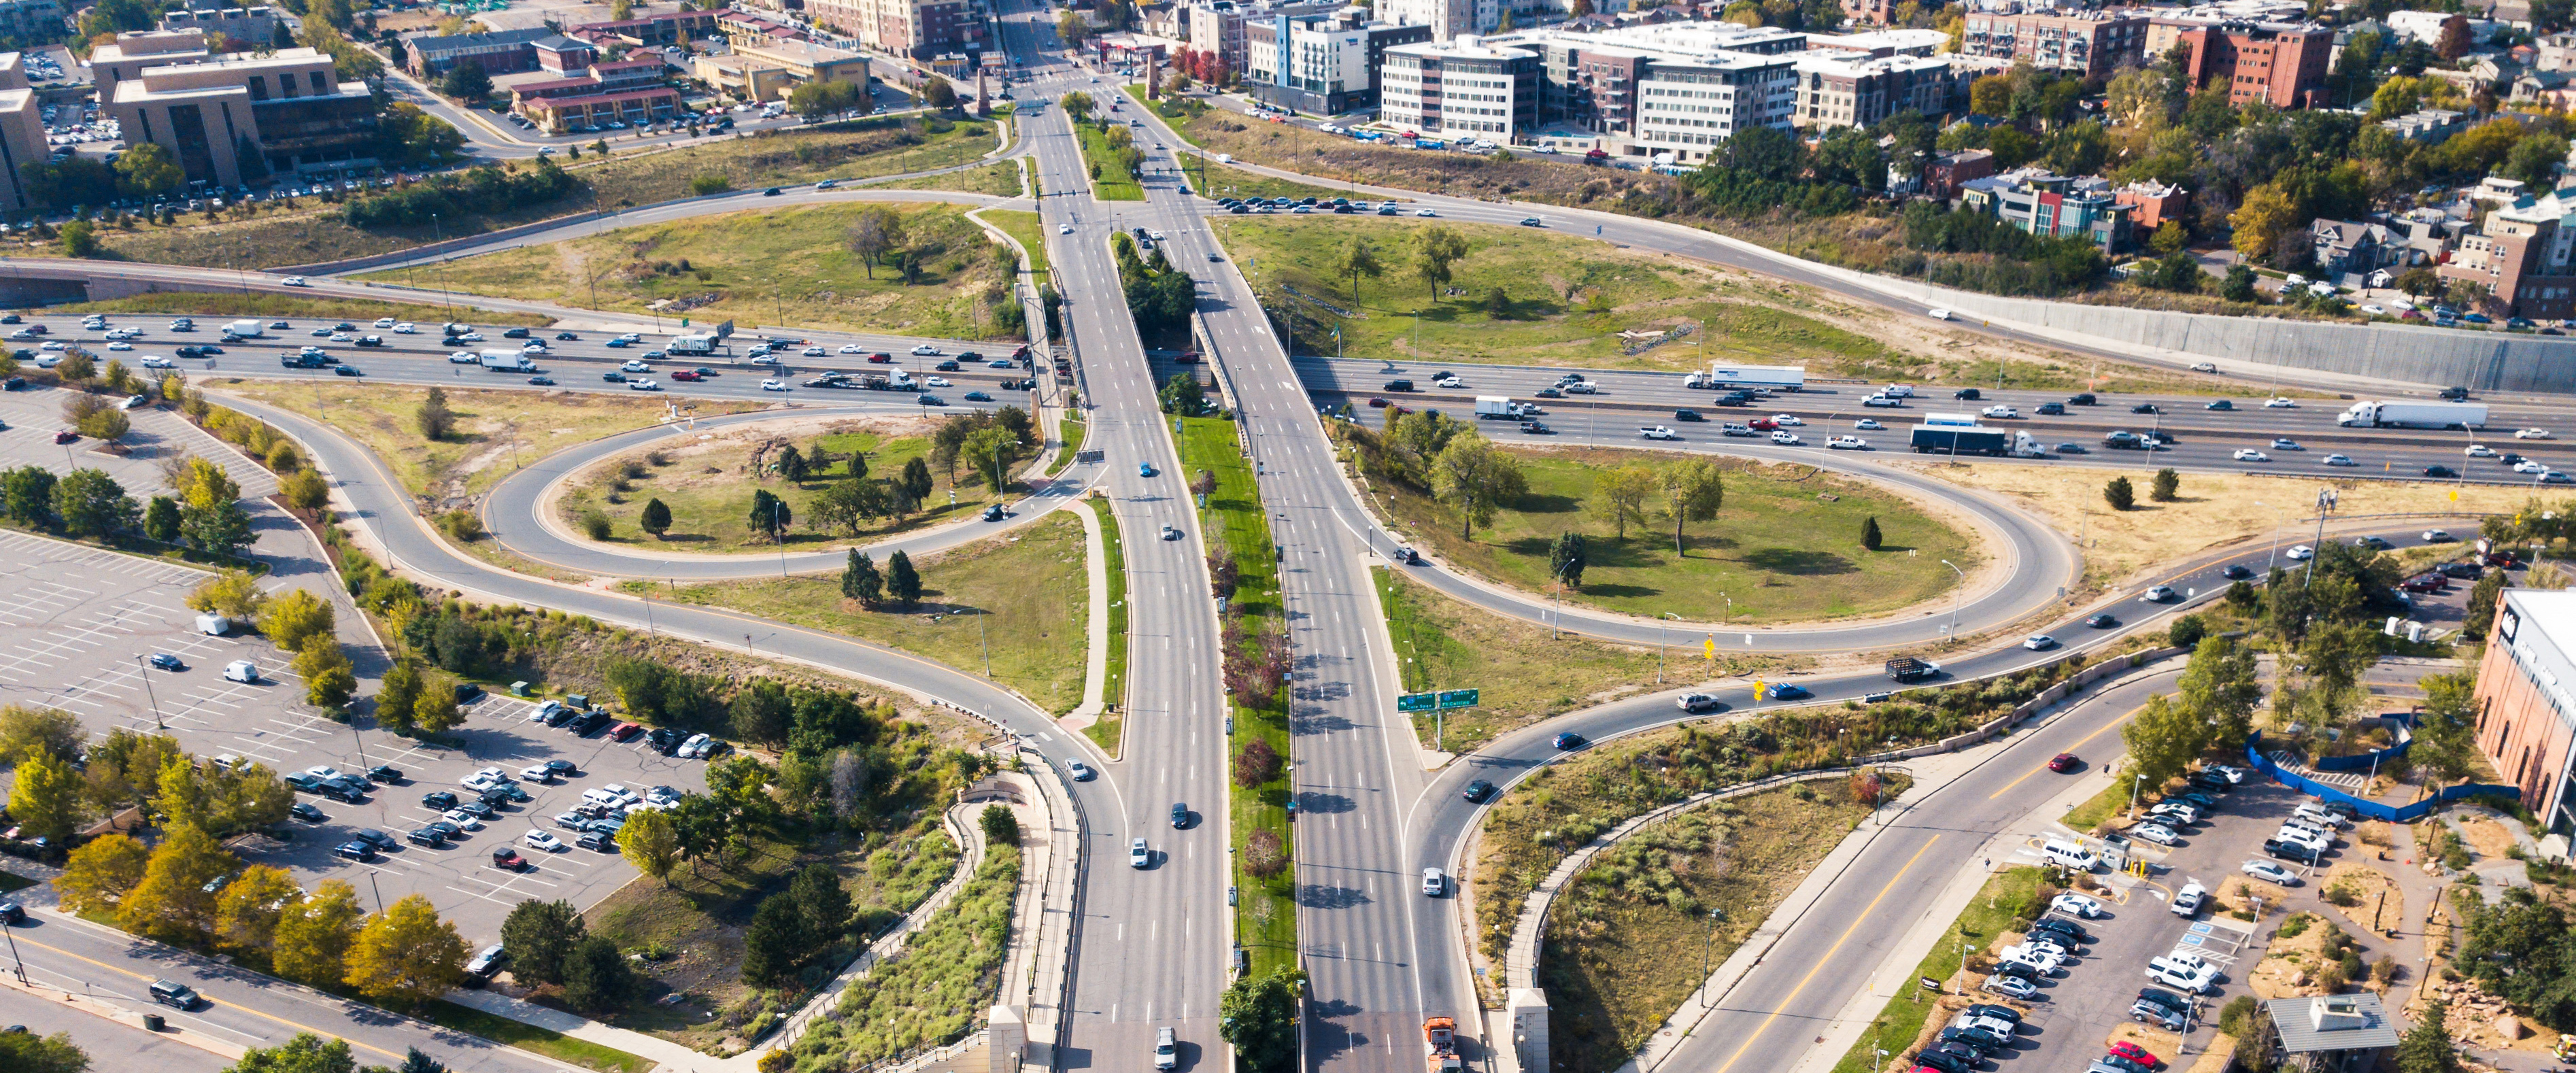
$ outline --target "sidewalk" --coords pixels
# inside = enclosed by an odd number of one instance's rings
[[[1006,974],[997,1003],[1019,1007],[1023,1014],[1029,1061],[1053,1067],[1055,1047],[1067,1018],[1067,992],[1077,914],[1075,900],[1082,865],[1081,817],[1059,774],[1034,749],[1020,753],[1032,766],[1018,775],[1038,791],[1026,806],[1013,809],[1021,818],[1023,863],[1021,897],[1016,908]]]

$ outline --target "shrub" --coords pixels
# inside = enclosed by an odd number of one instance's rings
[[[2130,480],[2125,475],[2109,480],[2104,489],[2104,499],[2114,510],[2127,511],[2133,509],[2135,502],[2134,488]]]
[[[613,528],[612,521],[604,513],[594,510],[585,513],[581,519],[581,525],[586,536],[595,541],[604,541],[610,538]]]
[[[1021,839],[1022,829],[1014,813],[1005,805],[991,804],[979,814],[979,823],[989,843],[997,845],[1018,845]]]
[[[724,193],[733,188],[731,180],[722,174],[714,173],[703,173],[691,179],[690,186],[691,193],[698,196],[706,196]]]
[[[1257,878],[1267,878],[1281,874],[1286,868],[1287,862],[1283,839],[1274,831],[1263,829],[1252,832],[1247,839],[1243,855],[1243,867],[1246,873]]]
[[[460,508],[451,510],[441,515],[438,521],[439,528],[452,539],[462,543],[469,543],[486,536],[486,531],[479,518],[474,512]]]

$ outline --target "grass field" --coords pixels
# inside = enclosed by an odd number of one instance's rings
[[[1093,498],[1084,502],[1096,514],[1102,533],[1108,607],[1106,632],[1109,648],[1106,655],[1102,696],[1107,709],[1084,732],[1111,756],[1117,757],[1122,747],[1129,653],[1127,593],[1122,530],[1107,500]]]
[[[1352,189],[1324,186],[1271,177],[1218,162],[1214,153],[1202,157],[1195,151],[1180,157],[1181,164],[1195,192],[1210,201],[1228,197],[1245,198],[1260,197],[1301,199],[1309,196],[1324,200],[1339,196],[1351,196]]]
[[[1021,854],[1017,846],[989,845],[983,864],[949,904],[908,939],[900,955],[871,969],[866,980],[843,991],[835,1017],[821,1018],[793,1050],[807,1059],[806,1069],[858,1069],[925,1047],[941,1045],[962,1037],[992,1004],[1000,987],[999,970],[1010,931],[1020,876]]]
[[[1049,280],[1049,263],[1042,220],[1037,212],[989,209],[977,214],[983,219],[1013,237],[1026,250],[1033,286],[1044,286]]]
[[[309,299],[262,293],[160,292],[115,299],[45,307],[48,314],[59,315],[92,313],[276,318],[335,318],[366,322],[389,316],[401,320],[442,320],[445,316],[422,305],[345,299]],[[457,315],[479,325],[548,326],[554,318],[536,314],[468,309]]]
[[[1185,473],[1212,472],[1217,483],[1199,517],[1212,554],[1229,554],[1239,570],[1238,587],[1229,607],[1243,616],[1245,633],[1254,636],[1284,628],[1277,566],[1270,551],[1273,545],[1252,466],[1241,454],[1236,424],[1216,417],[1181,420],[1180,453]],[[1249,949],[1250,975],[1258,977],[1277,969],[1295,969],[1297,961],[1295,868],[1266,880],[1250,876],[1241,868],[1242,850],[1252,832],[1265,829],[1281,837],[1290,861],[1295,860],[1295,835],[1286,813],[1291,777],[1285,772],[1279,778],[1248,789],[1228,781],[1235,884],[1242,888],[1236,923],[1239,941]],[[1231,705],[1235,728],[1229,756],[1256,737],[1265,741],[1293,766],[1292,738],[1283,696],[1280,704],[1264,706]]]
[[[1967,946],[1981,950],[1991,943],[1998,932],[2010,929],[2045,907],[2042,870],[2036,867],[2012,867],[1994,875],[1960,915],[1950,934],[1968,940]],[[1871,1073],[1886,1066],[1873,1060],[1872,1049],[1884,1050],[1892,1058],[1908,1052],[1935,1005],[1932,997],[1918,987],[1907,987],[1907,993],[1890,1000],[1855,1047],[1835,1066],[1833,1073]],[[1914,978],[1948,981],[1961,970],[1961,943],[1954,941],[1940,942],[1918,967]]]
[[[993,680],[1020,691],[1038,705],[1060,715],[1081,703],[1087,654],[1088,590],[1083,533],[1077,518],[1057,514],[1009,535],[968,544],[917,564],[925,586],[921,604],[908,611],[889,606],[869,611],[840,596],[838,575],[730,582],[665,590],[673,600],[722,607],[835,634],[861,638],[928,658],[971,675],[989,673]]]
[[[662,401],[618,395],[553,391],[447,389],[447,404],[456,416],[455,431],[445,440],[430,442],[420,435],[414,417],[430,388],[396,384],[307,381],[254,381],[202,378],[196,383],[314,417],[358,439],[387,464],[413,496],[452,497],[481,493],[519,466],[559,449],[622,431],[652,425],[667,412]],[[698,400],[700,416],[739,412],[757,404]]]
[[[1869,615],[1906,607],[1945,592],[1958,580],[1943,559],[1972,571],[1980,557],[1967,536],[1875,486],[1799,466],[1727,467],[1724,506],[1712,521],[1689,523],[1686,558],[1675,556],[1670,520],[1649,516],[1642,526],[1632,520],[1623,539],[1589,501],[1600,474],[1630,464],[1656,469],[1677,464],[1659,453],[1611,449],[1518,449],[1529,493],[1469,539],[1461,538],[1459,522],[1447,508],[1391,480],[1373,481],[1382,501],[1414,539],[1425,541],[1449,561],[1507,584],[1538,591],[1550,581],[1549,552],[1559,534],[1571,531],[1586,537],[1589,564],[1570,600],[1624,613],[1752,623],[1808,621]],[[1863,520],[1877,517],[1884,543],[1874,553],[1859,545]]]
[[[1056,455],[1049,463],[1045,472],[1046,476],[1053,477],[1067,467],[1078,452],[1087,435],[1087,425],[1070,415],[1059,421],[1060,446]]]
[[[946,191],[986,194],[998,197],[1016,197],[1021,193],[1019,169],[1011,162],[1000,162],[935,175],[883,180],[856,184],[859,188]]]
[[[1096,200],[1111,201],[1143,201],[1144,194],[1136,177],[1112,154],[1102,129],[1090,123],[1076,123],[1075,128],[1088,169],[1097,169],[1097,175],[1091,179],[1092,193]]]
[[[936,524],[981,510],[992,497],[988,488],[962,462],[954,478],[933,464],[933,486],[920,511],[899,520],[881,518],[868,521],[856,535],[818,530],[809,520],[811,501],[837,483],[849,480],[847,465],[852,454],[865,451],[869,479],[890,478],[931,450],[932,421],[912,418],[869,418],[769,423],[714,432],[711,438],[621,453],[580,472],[569,482],[557,504],[558,516],[576,526],[594,510],[610,519],[609,542],[645,548],[675,547],[695,552],[774,554],[779,547],[751,525],[746,511],[756,485],[786,500],[789,516],[787,547],[808,549],[867,541]],[[754,449],[771,442],[795,444],[804,455],[819,447],[832,456],[828,474],[793,483],[773,476],[754,478],[746,472]],[[639,528],[640,511],[651,500],[659,498],[672,513],[672,527],[659,540]]]
[[[651,302],[680,303],[693,317],[842,330],[872,330],[976,340],[1017,334],[996,316],[997,307],[1016,302],[1007,287],[1016,265],[958,206],[938,203],[858,204],[853,203],[741,212],[620,229],[592,237],[499,251],[446,263],[441,282],[462,292],[642,314]],[[919,277],[909,284],[888,257],[873,267],[849,248],[848,236],[863,216],[889,207],[899,211],[903,247],[918,257]],[[405,270],[390,270],[361,277],[400,284],[412,278]]]
[[[702,175],[721,175],[734,190],[798,184],[836,177],[845,181],[949,167],[971,162],[996,146],[992,123],[972,121],[923,125],[916,119],[896,117],[753,135],[662,151],[617,150],[604,160],[586,150],[581,161],[562,159],[568,170],[587,181],[594,193],[502,213],[443,220],[438,225],[362,230],[343,223],[337,206],[306,198],[207,224],[201,215],[186,216],[179,227],[104,228],[100,237],[110,259],[205,266],[258,268],[310,264],[402,250],[440,238],[453,238],[572,213],[649,205],[693,196],[691,182]],[[60,244],[41,244],[12,252],[24,255],[59,256]]]
[[[658,1064],[646,1058],[442,1000],[433,1000],[418,1014],[423,1020],[585,1068],[620,1073],[643,1073]]]
[[[1771,913],[1785,897],[1873,808],[1855,801],[1848,781],[1822,780],[1701,806],[1641,831],[1599,857],[1554,902],[1537,976],[1551,1004],[1551,1047],[1555,1061],[1565,1070],[1604,1073],[1619,1067]],[[1882,790],[1890,796],[1903,791],[1902,777]],[[1714,908],[1724,916],[1713,924],[1706,914]]]
[[[1406,693],[1469,687],[1480,689],[1479,707],[1411,716],[1417,737],[1427,747],[1465,754],[1505,733],[1556,714],[1603,703],[1658,686],[1658,651],[1604,643],[1569,635],[1551,637],[1547,627],[1482,612],[1406,578],[1385,566],[1372,569]],[[1784,659],[1730,655],[1712,665],[1686,635],[1664,658],[1664,678],[1674,684],[1745,675],[1792,664]]]
[[[2281,547],[2313,541],[2314,496],[2321,483],[2338,489],[2337,516],[2408,513],[2511,513],[2532,502],[2532,488],[2425,481],[2333,480],[2317,472],[2295,472],[2283,477],[2191,473],[2181,476],[2177,501],[2157,504],[2145,496],[2151,473],[2143,469],[2047,468],[1978,463],[1911,463],[1929,475],[1966,486],[1996,492],[2051,522],[2059,532],[2082,541],[2087,583],[2113,587],[2199,551],[2240,541],[2269,542],[2276,534]],[[2110,479],[2126,475],[2137,489],[2134,509],[2124,512],[2111,510],[2101,492]],[[2455,535],[2471,540],[2475,533],[2452,525]]]

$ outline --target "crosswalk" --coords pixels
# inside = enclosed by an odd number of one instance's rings
[[[2364,792],[2368,780],[2366,773],[2349,771],[2335,772],[2314,770],[2307,767],[2299,754],[2285,750],[2268,754],[2273,762],[2283,769],[2308,780],[2356,793]]]

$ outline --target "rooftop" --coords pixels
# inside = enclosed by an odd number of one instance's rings
[[[556,35],[552,29],[536,28],[450,36],[422,35],[406,39],[405,44],[414,51],[425,55],[460,51],[488,47],[536,42]]]
[[[2366,991],[2352,994],[2295,997],[2270,1000],[2265,1004],[2280,1034],[2285,1052],[2294,1055],[2323,1052],[2376,1049],[2396,1046],[2400,1034],[2390,1020],[2377,994]]]

